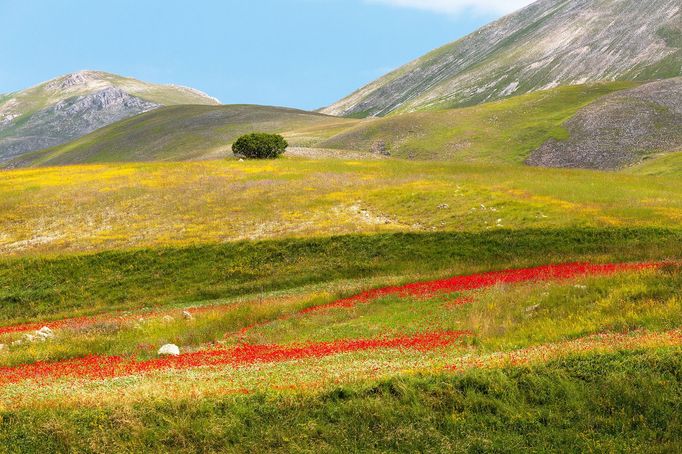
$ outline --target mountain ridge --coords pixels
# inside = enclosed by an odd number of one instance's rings
[[[682,75],[682,29],[681,6],[678,0],[654,0],[645,3],[637,0],[541,0],[487,25],[467,36],[433,51],[374,81],[334,104],[319,111],[327,114],[358,117],[387,115],[392,113],[471,105],[558,86],[620,80],[651,80]]]
[[[109,124],[167,105],[189,104],[218,105],[219,101],[196,89],[175,85],[159,85],[100,71],[83,70],[54,78],[24,90],[0,95],[0,162],[12,159],[22,154],[68,142]]]

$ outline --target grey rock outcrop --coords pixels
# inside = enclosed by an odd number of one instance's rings
[[[181,105],[218,105],[219,101],[197,90],[173,85],[158,85],[99,71],[80,71],[60,77],[21,91],[0,96],[0,164],[21,155],[68,142],[110,124],[162,106]]]
[[[10,129],[8,137],[2,137],[3,127],[0,125],[0,161],[9,159],[20,154],[61,144],[82,136],[102,127],[115,122],[159,107],[159,105],[128,94],[119,88],[110,87],[94,93],[71,98],[61,101],[50,107],[39,111],[31,115],[18,126],[8,125],[4,129]]]
[[[568,140],[560,141],[552,139],[545,143],[528,158],[526,163],[533,166],[598,169],[603,170],[613,170],[637,163],[649,154],[677,151],[682,151],[682,77],[649,83],[633,89],[609,95],[580,110],[574,117],[565,124],[570,136]]]

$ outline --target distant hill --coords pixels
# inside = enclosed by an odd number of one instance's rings
[[[435,108],[474,105],[507,97],[560,86],[605,81],[627,80],[642,81],[682,76],[682,5],[679,0],[540,0],[521,10],[489,25],[460,40],[432,52],[371,83],[344,99],[322,110],[326,114],[360,117],[383,116],[396,112],[408,112]]]
[[[57,78],[25,90],[0,96],[0,162],[9,160],[21,154],[64,143],[82,136],[101,127],[129,117],[167,105],[190,104],[217,105],[219,101],[195,89],[171,85],[159,85],[97,71],[82,71]]]
[[[568,138],[568,132],[564,125],[581,109],[609,94],[636,86],[630,82],[612,82],[590,85],[561,87],[470,107],[393,115],[381,118],[366,119],[320,143],[321,147],[346,149],[363,151],[382,150],[394,157],[412,159],[447,160],[462,162],[473,162],[523,164],[530,154],[551,138],[558,139]]]
[[[231,154],[230,145],[241,134],[256,131],[284,133],[293,145],[307,146],[325,139],[337,131],[355,124],[355,120],[327,116],[321,114],[286,108],[244,105],[209,106],[185,105],[159,108],[113,124],[97,130],[70,143],[24,155],[6,164],[7,167],[17,167],[108,162],[189,160],[224,156]]]
[[[616,93],[602,98],[580,110],[565,126],[569,132],[569,138],[565,140],[550,139],[530,156],[526,163],[536,166],[590,168],[604,170],[613,170],[639,163],[646,157],[668,152],[682,151],[682,77],[645,84],[636,88]]]

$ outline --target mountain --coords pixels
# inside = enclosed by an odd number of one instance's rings
[[[486,26],[466,37],[430,53],[396,70],[321,111],[328,114],[359,117],[382,116],[392,113],[471,105],[558,86],[604,81],[627,80],[650,80],[682,76],[682,4],[678,0],[541,0],[521,10]]]
[[[682,77],[649,83],[636,88],[615,93],[601,98],[582,109],[564,125],[569,132],[569,138],[565,140],[550,139],[531,155],[526,162],[531,165],[549,167],[570,167],[612,170],[639,163],[648,156],[667,152],[682,151]]]
[[[68,142],[109,124],[166,105],[193,104],[216,105],[219,101],[195,89],[171,85],[159,85],[97,71],[81,71],[54,79],[23,91],[0,96],[0,162],[8,160],[21,154]]]
[[[69,143],[31,153],[27,153],[5,163],[5,167],[43,166],[103,162],[187,160],[226,156],[231,154],[231,142],[240,135],[256,131],[284,133],[292,145],[308,146],[312,142],[316,143],[335,133],[339,129],[355,124],[355,120],[333,117],[317,113],[285,108],[247,105],[206,106],[198,105],[179,105],[159,108],[106,126]]]

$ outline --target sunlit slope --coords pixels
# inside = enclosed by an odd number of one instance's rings
[[[682,188],[677,177],[655,177],[584,171],[395,160],[348,162],[333,160],[280,160],[269,162],[216,161],[75,166],[5,171],[0,180],[0,251],[4,254],[98,250],[151,246],[223,242],[244,239],[260,239],[358,233],[459,231],[478,232],[486,230],[593,226],[604,227],[679,226],[682,218]]]
[[[307,144],[311,141],[317,142],[335,133],[339,128],[353,124],[354,120],[342,119],[309,112],[285,108],[243,105],[214,106],[187,105],[161,108],[102,128],[71,143],[26,155],[11,163],[11,167],[128,161],[152,161],[187,160],[211,157],[223,157],[229,155],[231,142],[241,134],[256,131],[285,133],[291,140],[292,144]]]
[[[632,83],[611,83],[586,86],[563,87],[473,107],[398,115],[385,118],[357,120],[326,116],[292,109],[243,105],[221,106],[177,106],[162,108],[105,127],[71,143],[27,155],[10,163],[9,167],[21,167],[106,162],[184,160],[231,156],[230,147],[232,141],[241,134],[254,131],[278,132],[284,134],[292,146],[346,150],[378,155],[383,152],[399,158],[522,164],[527,157],[549,139],[567,139],[568,133],[563,125],[584,107],[611,93],[631,88]]]
[[[649,158],[639,164],[626,169],[626,172],[630,173],[643,175],[678,176],[682,175],[682,150],[675,153],[669,153],[649,157]]]
[[[562,126],[582,108],[610,93],[633,87],[632,83],[610,83],[592,85],[563,87],[521,96],[473,107],[396,115],[390,117],[367,120],[323,142],[320,146],[346,149],[367,150],[382,146],[394,156],[406,158],[522,164],[528,156],[550,138],[563,139],[568,138],[568,131]]]

